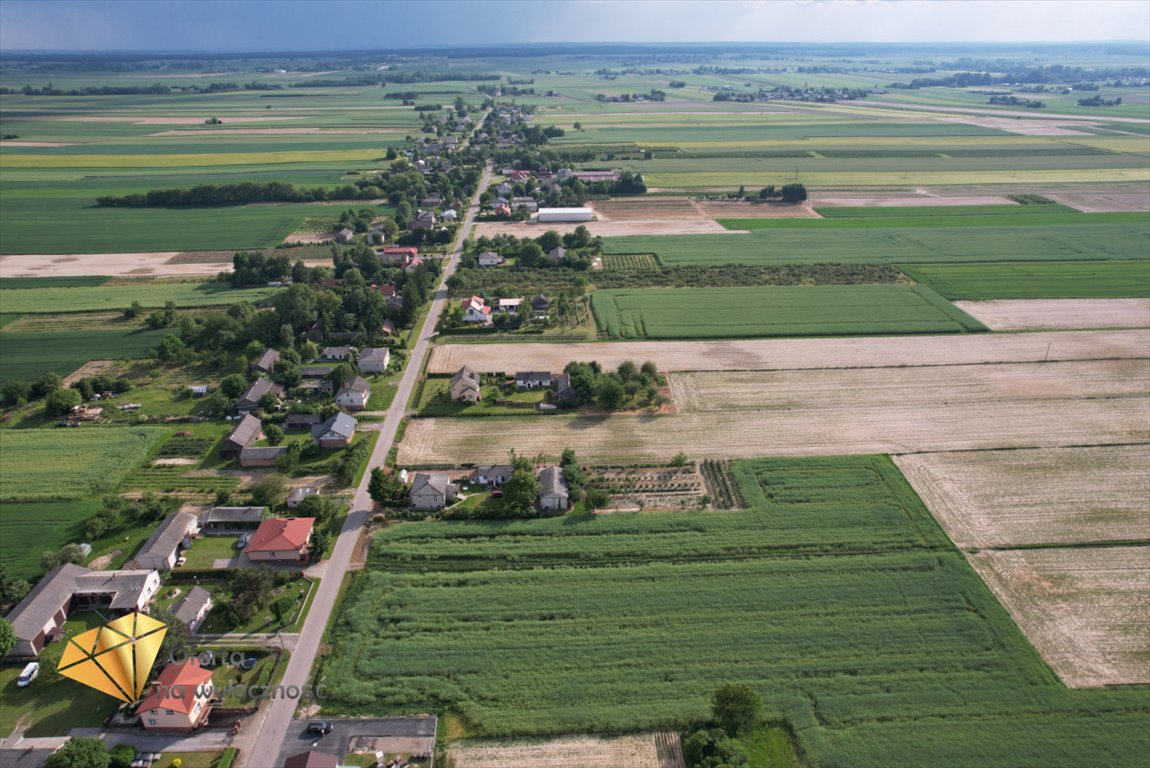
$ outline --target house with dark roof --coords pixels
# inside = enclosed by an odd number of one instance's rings
[[[449,476],[444,473],[415,473],[410,494],[411,506],[416,509],[422,509],[431,510],[444,508],[447,504],[455,500],[459,488],[449,480]]]
[[[364,373],[382,373],[386,372],[390,358],[390,352],[388,348],[384,347],[366,347],[360,351],[357,361],[357,366],[360,371]]]
[[[269,348],[263,352],[257,360],[251,364],[249,370],[255,372],[266,374],[272,373],[276,364],[280,359],[280,354],[277,350]]]
[[[51,639],[57,635],[66,620],[71,608],[71,601],[77,577],[89,571],[81,565],[65,564],[48,572],[9,613],[6,618],[11,625],[16,641],[8,655],[17,658],[35,657]]]
[[[262,422],[252,414],[248,413],[243,415],[239,422],[224,440],[220,448],[220,457],[226,459],[235,459],[239,457],[241,451],[262,437]]]
[[[579,397],[577,392],[572,385],[571,376],[566,373],[561,373],[555,380],[554,398],[556,403],[568,407],[578,405],[579,401]]]
[[[138,554],[133,558],[137,567],[165,571],[169,570],[173,567],[181,551],[191,546],[191,539],[199,530],[199,517],[187,512],[177,512],[164,519],[146,541]]]
[[[201,530],[206,534],[224,535],[255,530],[267,515],[268,507],[215,507],[208,511],[201,519]]]
[[[385,336],[394,336],[395,332],[395,325],[392,319],[387,319],[383,322],[381,330]]]
[[[210,700],[214,692],[212,684],[212,671],[201,667],[199,659],[194,656],[185,660],[167,664],[158,677],[152,689],[141,702],[137,710],[143,729],[150,730],[181,731],[190,732],[205,724],[210,714],[211,708]]]
[[[265,378],[259,378],[254,381],[236,403],[236,409],[241,413],[250,413],[259,409],[261,399],[268,394],[274,394],[277,398],[281,398],[283,394],[283,387]]]
[[[330,362],[344,362],[352,353],[352,349],[348,346],[329,346],[322,349],[318,359]]]
[[[569,498],[568,487],[563,475],[562,468],[554,465],[549,465],[542,468],[538,475],[541,488],[539,499],[539,505],[542,510],[558,512],[566,511],[569,505]]]
[[[461,401],[469,403],[475,403],[481,399],[480,376],[467,366],[463,366],[451,377],[448,388],[450,397],[453,401]]]
[[[436,218],[434,212],[427,210],[420,210],[410,224],[412,230],[419,229],[429,229],[435,226],[436,222]]]
[[[356,419],[345,413],[341,412],[333,415],[324,422],[312,428],[311,436],[322,449],[332,450],[348,447],[354,437],[358,423]]]
[[[354,236],[354,232],[352,229],[344,227],[336,233],[334,238],[336,242],[341,243],[349,242]]]
[[[336,394],[335,400],[336,404],[349,410],[364,410],[371,395],[371,388],[369,383],[360,376],[356,376],[351,380],[345,383]]]
[[[190,591],[173,606],[172,612],[174,617],[186,624],[191,632],[195,633],[214,605],[211,593],[197,585],[193,587]]]
[[[288,446],[253,446],[245,448],[239,453],[239,463],[243,468],[264,467],[271,467],[276,466],[278,457],[288,452]]]
[[[307,414],[289,414],[285,417],[283,428],[288,431],[297,430],[311,430],[311,428],[323,421],[322,415],[315,413],[309,413]]]
[[[553,375],[549,372],[533,371],[524,371],[515,373],[515,386],[520,389],[527,389],[548,388],[552,386],[553,380]]]
[[[313,487],[299,487],[291,490],[288,495],[286,501],[286,505],[288,509],[296,509],[300,507],[305,499],[311,496],[318,495],[318,490]]]
[[[547,256],[550,262],[554,265],[559,265],[564,262],[566,254],[566,249],[561,246],[557,246],[548,252]]]
[[[474,468],[471,478],[471,482],[479,484],[483,484],[494,487],[502,486],[512,475],[514,468],[510,465],[481,465]]]
[[[263,521],[252,536],[244,550],[250,560],[254,562],[302,562],[307,559],[315,518],[270,518]]]
[[[531,305],[534,317],[538,319],[545,319],[549,314],[552,304],[551,300],[542,293],[531,299]]]

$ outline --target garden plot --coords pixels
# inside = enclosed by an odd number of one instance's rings
[[[1082,328],[1150,328],[1150,299],[1133,298],[1129,299],[1042,299],[963,301],[954,302],[958,307],[994,331],[1069,329]]]
[[[958,547],[994,548],[1092,542],[1118,542],[1150,539],[1150,447],[1143,445],[1003,451],[974,451],[897,456],[895,462]]]
[[[571,360],[596,360],[609,370],[626,360],[655,362],[662,371],[721,371],[776,370],[965,365],[976,364],[1133,358],[1150,358],[1150,331],[1117,330],[990,335],[883,337],[665,342],[639,341],[574,344],[437,344],[432,353],[428,371],[433,374],[452,374],[465,364],[483,373],[505,372],[513,369],[560,370]]]
[[[512,446],[522,455],[557,454],[569,446],[590,463],[667,462],[680,450],[692,458],[724,459],[759,456],[855,454],[1150,443],[1150,373],[1140,360],[1106,360],[1041,364],[946,366],[919,368],[672,374],[670,382],[679,413],[665,416],[553,417],[543,423],[525,419],[421,419],[412,421],[399,448],[399,462],[406,465],[500,462]]]
[[[1047,662],[1069,687],[1077,688],[1109,685],[1150,683],[1150,623],[1150,546],[988,551],[967,555],[970,562]]]
[[[507,742],[475,741],[456,742],[448,750],[449,760],[458,768],[683,768],[683,761],[677,734],[648,733],[610,738],[590,736],[574,736],[542,741],[511,741]],[[664,743],[672,745],[670,749],[664,748]]]
[[[607,511],[662,510],[696,510],[704,506],[702,500],[708,493],[702,476],[694,464],[686,466],[638,467],[588,467],[587,475],[588,483],[602,489],[611,496]]]

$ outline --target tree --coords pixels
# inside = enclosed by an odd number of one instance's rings
[[[742,746],[718,729],[697,730],[682,741],[682,750],[687,762],[696,768],[743,768],[748,765],[748,758]]]
[[[82,563],[85,556],[79,544],[72,543],[66,545],[55,552],[47,551],[43,552],[41,556],[41,564],[46,570],[50,570],[64,564],[78,564]]]
[[[726,683],[717,688],[712,697],[712,714],[719,725],[731,738],[754,728],[760,716],[762,705],[761,699],[755,691],[745,684],[736,684]]]
[[[374,467],[372,471],[368,488],[370,497],[377,503],[382,505],[402,503],[407,497],[407,487],[395,474],[385,472],[381,467]]]
[[[760,189],[758,196],[760,200],[769,200],[775,196],[775,185],[769,185]]]
[[[2,399],[4,405],[9,407],[22,405],[27,402],[32,392],[32,385],[27,382],[13,379],[5,381],[0,387],[0,399]]]
[[[189,658],[194,652],[190,639],[190,630],[187,624],[175,617],[171,610],[159,605],[153,604],[149,610],[149,616],[165,624],[167,628],[157,657],[161,664],[181,659]]]
[[[552,230],[548,230],[541,235],[536,241],[543,252],[549,252],[562,244],[562,236],[556,231]]]
[[[111,757],[105,744],[101,739],[93,737],[86,738],[73,738],[67,741],[63,747],[48,757],[44,763],[44,768],[108,768],[111,761]]]
[[[277,474],[271,474],[258,481],[251,489],[253,506],[260,506],[275,507],[283,502],[286,487],[284,478]]]
[[[229,398],[234,399],[238,398],[248,389],[248,382],[241,374],[232,374],[227,376],[220,382],[219,391]]]
[[[111,757],[109,768],[129,768],[135,759],[136,751],[131,745],[123,744],[110,748],[109,752]]]
[[[31,394],[35,398],[42,398],[54,391],[58,389],[62,386],[62,380],[60,376],[54,372],[50,372],[45,374],[33,385]]]
[[[45,413],[49,416],[61,416],[70,413],[72,409],[81,404],[82,400],[81,394],[77,391],[72,389],[57,389],[49,394],[45,399]]]
[[[586,489],[584,502],[586,509],[591,510],[605,508],[609,502],[609,496],[606,491],[595,487]]]
[[[4,656],[11,650],[15,643],[15,635],[11,624],[7,619],[0,617],[0,657]]]
[[[282,442],[284,435],[283,429],[274,424],[269,424],[264,429],[265,436],[269,445],[276,446]]]
[[[745,186],[741,184],[736,194],[736,198],[741,199],[745,198],[746,195]]]
[[[783,185],[781,189],[781,197],[783,202],[788,203],[793,203],[805,201],[808,196],[807,191],[804,185],[796,182]]]
[[[535,504],[540,492],[541,488],[538,480],[530,469],[521,467],[514,471],[503,487],[503,503],[506,510],[513,515],[520,516],[529,516],[534,512]]]
[[[628,360],[623,362],[617,367],[616,372],[621,381],[626,382],[634,378],[638,375],[639,370],[635,364],[631,361]]]
[[[545,261],[545,253],[538,243],[532,241],[528,241],[521,246],[517,254],[517,262],[516,266],[522,268],[531,268],[541,266]]]
[[[128,307],[123,310],[122,314],[125,319],[135,319],[143,310],[143,308],[139,301],[133,301]]]
[[[640,370],[642,374],[654,380],[658,377],[658,370],[656,364],[651,361],[646,361],[641,365]]]
[[[230,604],[240,618],[244,620],[251,618],[259,608],[266,604],[267,599],[275,584],[275,575],[268,566],[262,565],[255,568],[240,568],[229,570],[227,580],[231,599]]]
[[[0,612],[4,612],[8,606],[13,605],[23,598],[26,593],[30,590],[31,586],[29,582],[23,579],[19,579],[9,576],[6,566],[0,565]]]
[[[616,378],[608,376],[603,378],[598,385],[596,389],[596,400],[600,406],[607,410],[612,411],[616,410],[624,404],[626,396],[626,393],[622,385]]]

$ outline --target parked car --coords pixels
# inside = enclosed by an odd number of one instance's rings
[[[236,549],[241,549],[245,548],[250,539],[250,534],[243,534],[237,541],[235,545]]]
[[[27,687],[38,675],[40,668],[39,662],[30,662],[24,667],[17,680],[17,687]]]
[[[307,729],[308,734],[323,736],[332,732],[334,727],[332,723],[327,721],[313,721],[308,724]]]

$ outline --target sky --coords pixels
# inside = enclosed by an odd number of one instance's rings
[[[378,50],[446,46],[563,42],[971,42],[1150,41],[1150,0],[49,0],[0,0],[0,50],[227,51]]]

